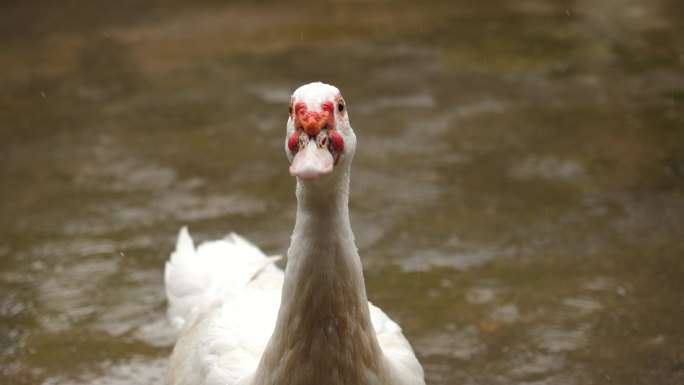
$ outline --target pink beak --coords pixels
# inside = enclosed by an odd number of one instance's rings
[[[305,181],[309,181],[317,179],[322,176],[330,174],[333,170],[334,164],[333,156],[327,148],[319,148],[316,144],[315,140],[311,140],[306,147],[299,151],[295,156],[289,168],[290,174],[299,178]]]

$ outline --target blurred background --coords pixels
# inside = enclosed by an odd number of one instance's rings
[[[344,94],[359,143],[352,174],[351,217],[365,269],[369,298],[401,324],[424,366],[428,384],[684,384],[684,39],[684,4],[674,0],[367,1],[234,2],[206,1],[3,1],[0,10],[0,384],[160,384],[173,339],[165,322],[162,271],[180,226],[187,224],[197,240],[215,239],[233,230],[249,238],[269,254],[285,254],[294,220],[294,185],[283,149],[289,95],[298,85],[319,80],[337,85]]]

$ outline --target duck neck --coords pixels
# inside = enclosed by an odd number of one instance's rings
[[[378,378],[380,370],[381,352],[371,321],[360,259],[356,249],[350,225],[348,209],[349,172],[336,179],[304,183],[299,182],[297,188],[297,218],[289,251],[281,304],[274,333],[262,360],[263,369],[270,370],[278,384],[327,384],[374,383],[373,378]]]

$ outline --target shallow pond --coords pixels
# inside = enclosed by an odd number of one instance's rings
[[[428,384],[684,384],[684,81],[683,6],[677,1],[492,1],[307,2],[294,6],[270,2],[84,2],[5,2],[0,10],[0,384],[159,384],[173,341],[165,321],[162,270],[180,227],[187,224],[198,240],[214,239],[235,230],[272,255],[286,252],[294,217],[294,181],[288,174],[283,144],[289,94],[300,84],[320,80],[337,85],[344,93],[359,143],[352,174],[351,216],[365,268],[369,297],[401,324],[424,366]]]

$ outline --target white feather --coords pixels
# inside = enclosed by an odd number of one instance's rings
[[[168,303],[168,316],[172,324],[180,330],[191,315],[194,310],[201,309],[210,301],[221,296],[229,296],[239,295],[241,290],[262,271],[269,266],[271,272],[277,269],[271,264],[280,257],[268,258],[255,246],[237,234],[232,233],[222,240],[203,243],[196,249],[187,229],[183,227],[180,231],[175,250],[171,255],[165,266],[165,286]]]

